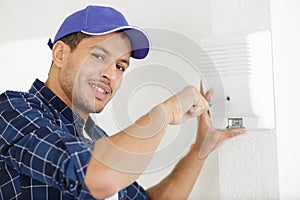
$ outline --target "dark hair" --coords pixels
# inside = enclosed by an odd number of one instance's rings
[[[67,35],[60,39],[62,41],[68,45],[70,47],[71,51],[75,50],[80,42],[84,39],[87,38],[92,37],[92,35],[90,35],[80,32],[76,32]],[[122,30],[119,30],[115,32],[118,33],[122,35],[122,37],[128,37],[126,33]]]
[[[87,38],[91,37],[92,36],[81,32],[75,32],[77,33],[72,33],[67,35],[60,39],[62,41],[68,45],[70,47],[71,51],[75,50],[80,42],[84,39]]]
[[[71,52],[76,49],[78,45],[82,40],[93,36],[80,32],[74,32],[76,33],[72,33],[65,36],[58,40],[60,40],[64,42],[65,43],[70,47],[71,51]],[[124,37],[128,37],[124,31],[122,30],[118,30],[120,31],[116,31],[116,32],[121,34]],[[53,61],[52,60],[51,66],[53,65]]]

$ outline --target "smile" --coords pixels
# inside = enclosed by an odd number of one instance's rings
[[[89,84],[94,91],[94,96],[95,94],[96,99],[103,101],[111,94],[112,94],[112,90],[110,86],[110,85],[107,84],[103,82],[99,81],[100,82],[90,82]]]
[[[99,92],[100,92],[104,94],[108,94],[108,92],[107,92],[103,89],[99,87],[95,86],[97,85],[92,85],[93,89],[94,88]]]

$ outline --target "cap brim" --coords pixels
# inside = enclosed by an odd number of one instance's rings
[[[132,57],[136,59],[141,59],[145,58],[148,54],[150,46],[150,40],[146,33],[142,30],[137,27],[131,26],[124,26],[120,27],[107,27],[107,31],[103,31],[103,26],[101,31],[94,29],[89,29],[80,31],[82,32],[91,35],[102,35],[107,34],[118,31],[122,31],[127,35],[131,42],[132,49],[131,56]]]

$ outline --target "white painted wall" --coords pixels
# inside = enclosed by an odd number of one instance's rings
[[[271,15],[273,39],[274,58],[275,80],[277,123],[277,140],[278,150],[279,172],[280,200],[289,200],[300,199],[299,181],[300,179],[300,161],[299,157],[300,147],[299,143],[300,139],[300,135],[298,129],[300,114],[299,115],[300,107],[299,82],[300,66],[299,55],[300,37],[299,39],[300,31],[299,21],[300,15],[300,2],[297,0],[289,0],[285,1],[275,0],[271,0]]]

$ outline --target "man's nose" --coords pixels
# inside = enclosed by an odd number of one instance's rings
[[[102,71],[102,72],[101,76],[109,80],[110,81],[114,81],[117,77],[117,68],[116,68],[114,63],[113,63],[109,65]]]

